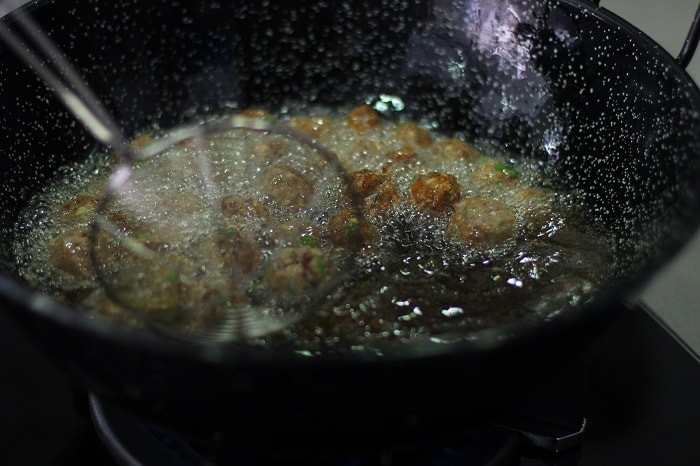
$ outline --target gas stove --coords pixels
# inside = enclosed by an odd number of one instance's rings
[[[312,457],[304,459],[305,464],[333,466],[416,465],[446,466],[459,465],[577,465],[664,464],[700,464],[700,398],[700,360],[649,309],[638,307],[621,313],[619,319],[594,346],[582,364],[562,369],[562,375],[533,393],[513,394],[522,401],[514,404],[517,408],[480,426],[456,433],[453,437],[416,445],[395,446],[383,450],[314,454],[309,442],[303,451]],[[7,316],[0,313],[0,465],[63,465],[88,464],[112,466],[119,465],[281,465],[299,461],[301,453],[222,448],[226,438],[213,439],[208,443],[191,443],[146,424],[74,386],[64,372],[33,346]]]

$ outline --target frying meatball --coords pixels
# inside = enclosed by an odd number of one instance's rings
[[[187,332],[208,324],[230,324],[231,312],[284,311],[297,303],[316,304],[314,298],[328,298],[309,319],[260,341],[267,346],[279,341],[312,348],[379,341],[420,338],[455,329],[501,324],[501,303],[511,304],[512,297],[494,301],[511,286],[491,286],[506,271],[515,278],[541,276],[543,280],[529,284],[532,296],[551,286],[566,301],[561,285],[578,294],[582,286],[592,286],[579,262],[604,271],[603,255],[597,262],[591,245],[604,239],[588,228],[582,229],[559,202],[560,194],[532,185],[541,178],[534,172],[521,178],[507,156],[490,151],[483,155],[465,140],[432,132],[432,127],[413,122],[393,123],[367,104],[348,111],[310,106],[319,113],[273,115],[262,109],[243,110],[234,123],[250,117],[258,123],[280,121],[292,133],[231,129],[198,135],[137,162],[125,188],[105,208],[94,239],[88,225],[102,204],[106,172],[74,183],[63,183],[39,201],[57,215],[45,222],[34,212],[26,212],[20,221],[39,219],[37,245],[21,242],[13,246],[31,283],[48,277],[47,287],[67,301],[80,301],[90,313],[145,328],[153,318]],[[132,149],[148,153],[159,134],[139,136],[130,142]],[[352,286],[343,286],[341,266],[356,266]],[[313,138],[337,156],[338,167],[316,144],[303,144]],[[476,301],[475,313],[469,314],[452,304]],[[511,254],[514,250],[528,255],[523,262]],[[494,260],[481,264],[485,252]]]
[[[374,192],[380,184],[384,182],[385,176],[381,172],[367,169],[361,169],[350,174],[352,179],[354,188],[359,196],[363,198]]]
[[[112,223],[111,227],[119,233],[116,237],[112,231],[100,229],[97,234],[95,246],[95,257],[100,265],[100,270],[112,271],[119,273],[120,267],[134,269],[142,264],[146,270],[152,266],[148,263],[153,262],[153,254],[157,254],[164,262],[180,260],[177,253],[178,241],[182,239],[178,228],[168,225],[155,223],[136,225],[121,216],[114,216],[119,223]]]
[[[285,141],[277,139],[271,139],[273,140],[260,141],[252,143],[249,150],[255,156],[267,160],[272,160],[280,158],[289,152],[289,146]]]
[[[329,118],[322,116],[313,116],[309,117],[296,117],[290,120],[289,125],[293,128],[313,138],[321,138],[331,133],[333,129],[332,123]]]
[[[99,205],[99,199],[90,195],[81,195],[61,206],[61,207],[58,213],[58,218],[61,223],[66,224],[71,224],[87,222],[91,221],[94,216]]]
[[[230,227],[222,230],[217,240],[218,253],[222,260],[223,265],[227,270],[244,274],[250,273],[261,261],[261,249],[255,241],[242,233],[240,230],[234,227]]]
[[[516,206],[524,228],[530,231],[536,231],[540,230],[555,219],[555,214],[553,213],[555,200],[553,194],[547,190],[535,188],[526,188],[516,191],[513,195],[513,200]]]
[[[399,203],[400,199],[398,190],[392,181],[388,180],[381,184],[375,192],[366,198],[364,210],[367,214],[379,215],[386,214]]]
[[[380,152],[380,145],[375,141],[368,139],[361,138],[354,141],[354,151],[352,151],[353,156],[354,155],[365,157],[381,153]]]
[[[482,157],[477,163],[474,175],[477,180],[486,185],[513,185],[517,183],[520,177],[520,173],[504,162],[492,158]]]
[[[264,247],[274,248],[275,247],[289,247],[301,245],[316,246],[321,235],[319,225],[310,222],[298,221],[273,224],[264,234],[262,240]]]
[[[264,275],[264,281],[270,291],[277,292],[301,292],[310,290],[329,278],[331,270],[331,262],[320,249],[305,246],[282,249],[276,257],[272,259],[272,263]]]
[[[448,208],[460,199],[461,195],[461,190],[456,178],[452,174],[432,172],[425,174],[420,174],[410,187],[411,195],[411,201],[419,210],[429,212],[440,212]]]
[[[247,217],[261,219],[266,219],[270,218],[270,212],[263,204],[256,200],[251,198],[246,198],[236,195],[229,195],[222,198],[220,203],[221,211],[228,216],[234,216]]]
[[[203,209],[202,199],[198,195],[191,191],[179,191],[164,196],[159,203],[159,208],[169,216],[172,216],[176,218],[180,216],[188,216],[200,211]]]
[[[500,201],[479,197],[468,197],[454,205],[452,216],[446,230],[447,235],[454,240],[473,246],[495,246],[513,237],[515,224],[515,214],[514,210]]]
[[[476,160],[479,156],[478,151],[471,145],[457,138],[453,138],[440,141],[435,144],[434,149],[438,156],[449,159]]]
[[[127,241],[108,238],[104,234],[99,238],[96,253],[100,260],[98,275],[111,296],[120,303],[128,307],[148,314],[152,317],[165,320],[176,318],[182,309],[192,305],[201,295],[201,290],[187,275],[193,275],[194,265],[188,263],[183,251],[159,236],[161,232],[154,230],[147,233],[137,233],[129,237]]]
[[[349,249],[355,248],[369,244],[375,240],[377,236],[377,232],[362,216],[358,216],[356,212],[352,209],[343,209],[329,218],[328,225],[328,237],[331,242],[338,247]]]
[[[393,161],[401,162],[405,162],[409,161],[413,159],[417,156],[416,152],[409,146],[405,146],[399,149],[390,151],[385,154],[387,158]]]
[[[73,230],[61,234],[54,238],[48,245],[49,259],[52,266],[61,271],[77,279],[86,279],[90,277],[92,273],[92,266],[90,252],[90,238],[86,230]]]
[[[385,214],[399,202],[399,194],[397,189],[388,174],[367,169],[362,169],[351,174],[353,185],[359,197],[364,200],[362,207],[363,213],[369,215]]]
[[[377,127],[380,125],[381,121],[379,114],[371,107],[367,105],[361,105],[351,111],[348,117],[348,124],[358,132],[364,132]]]
[[[280,207],[285,207],[302,208],[308,206],[311,202],[313,198],[315,190],[312,184],[297,170],[289,166],[284,165],[270,167],[265,174],[263,190],[267,197]]]
[[[431,134],[427,129],[423,128],[412,122],[407,122],[398,126],[395,132],[396,137],[408,145],[413,145],[423,147],[430,145],[432,142],[432,138]]]

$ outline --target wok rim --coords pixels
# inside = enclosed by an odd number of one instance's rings
[[[316,365],[335,364],[360,364],[393,362],[426,361],[448,355],[456,357],[504,348],[568,329],[572,329],[595,316],[603,319],[615,303],[625,305],[631,301],[636,293],[650,278],[671,261],[688,242],[700,225],[700,216],[696,215],[684,223],[685,231],[660,250],[635,273],[599,293],[586,304],[563,310],[553,317],[536,325],[519,323],[473,332],[479,338],[451,343],[438,350],[433,346],[426,352],[417,351],[413,344],[397,344],[398,352],[388,352],[380,357],[369,352],[344,352],[340,354],[321,354],[303,358],[286,348],[282,351],[267,348],[263,351],[255,347],[248,347],[244,350],[222,348],[212,352],[212,347],[159,336],[141,330],[122,327],[105,320],[92,318],[22,283],[15,277],[4,273],[0,275],[0,296],[6,298],[18,308],[9,312],[28,312],[57,325],[120,347],[126,346],[133,350],[219,365],[310,364]],[[670,74],[676,77],[687,94],[688,102],[700,112],[700,89],[684,67],[651,37],[616,14],[602,7],[591,5],[582,0],[558,0],[559,4],[566,5],[592,17],[610,27],[618,28],[660,64],[668,66]],[[35,2],[26,2],[18,8],[39,8]],[[695,198],[693,207],[700,212],[700,195]]]

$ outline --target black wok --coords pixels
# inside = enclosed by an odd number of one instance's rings
[[[206,435],[215,431],[236,432],[240,438],[273,442],[331,431],[348,442],[386,440],[452,429],[456,418],[465,424],[507,403],[509,388],[534,382],[569,365],[619,311],[621,304],[694,232],[700,217],[700,92],[681,66],[649,39],[609,13],[583,1],[407,0],[399,2],[360,0],[313,2],[260,1],[210,2],[59,0],[43,2],[28,10],[73,61],[128,135],[155,123],[168,128],[196,115],[255,105],[280,106],[288,99],[304,99],[326,104],[355,103],[382,93],[402,96],[408,114],[432,118],[445,130],[460,130],[537,158],[548,175],[583,192],[587,209],[616,237],[615,281],[595,299],[536,326],[499,328],[453,344],[430,342],[377,356],[350,354],[309,358],[270,349],[212,350],[123,329],[87,317],[28,288],[16,276],[10,244],[19,231],[13,225],[26,201],[61,165],[90,153],[95,144],[47,89],[7,48],[0,48],[0,149],[4,176],[0,201],[1,248],[0,294],[7,311],[86,388],[103,399],[179,432]]]

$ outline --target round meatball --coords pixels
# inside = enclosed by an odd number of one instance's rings
[[[90,253],[90,239],[88,233],[84,230],[73,230],[58,235],[48,244],[49,260],[52,266],[61,271],[77,279],[86,279],[90,277],[93,271]]]
[[[289,144],[283,140],[279,139],[269,139],[271,140],[257,141],[250,144],[249,151],[254,157],[263,159],[263,160],[268,161],[278,159],[289,153]]]
[[[453,240],[473,246],[494,246],[504,242],[513,237],[516,219],[514,210],[500,201],[479,197],[468,197],[455,204],[453,210],[452,216],[447,226],[446,233]]]
[[[443,211],[459,200],[461,196],[461,190],[456,178],[452,174],[432,172],[425,174],[420,174],[410,187],[411,195],[411,202],[420,210],[428,212],[439,212]]]
[[[259,219],[266,219],[270,218],[270,212],[263,204],[256,200],[251,198],[246,198],[236,195],[229,195],[222,198],[220,204],[221,211],[227,216],[232,216],[247,217]]]
[[[267,197],[280,207],[285,207],[302,208],[311,204],[315,190],[312,184],[305,176],[295,169],[289,166],[282,165],[270,167],[267,171],[264,178],[264,185],[263,189]]]
[[[244,274],[250,273],[261,261],[261,249],[255,241],[242,233],[240,230],[234,227],[222,229],[216,242],[218,253],[224,266],[227,271]]]
[[[407,122],[398,126],[395,132],[396,137],[400,140],[409,145],[413,145],[423,147],[430,145],[432,142],[432,136],[428,129],[423,128],[412,122]]]
[[[381,121],[379,114],[371,107],[367,105],[362,105],[352,110],[348,116],[348,122],[351,128],[352,128],[359,132],[364,132],[377,127],[380,125]]]
[[[333,129],[332,122],[328,117],[322,116],[300,117],[296,117],[289,121],[289,125],[296,130],[313,138],[321,138],[331,133]]]
[[[417,157],[417,153],[409,146],[403,146],[402,148],[395,150],[389,151],[384,155],[390,160],[398,162],[407,162]]]
[[[68,224],[82,223],[91,221],[95,214],[99,205],[99,200],[97,197],[89,195],[81,195],[61,206],[58,213],[58,218],[61,223]]]
[[[353,186],[359,196],[363,198],[369,195],[375,191],[381,183],[383,183],[385,178],[384,174],[376,170],[362,169],[350,174],[353,184]]]
[[[503,185],[508,186],[516,184],[520,178],[520,173],[512,167],[504,162],[488,157],[482,157],[477,163],[474,175],[478,181],[486,185]]]
[[[366,169],[362,169],[351,174],[354,188],[361,199],[363,199],[362,210],[365,215],[385,214],[390,209],[399,203],[399,192],[388,174],[378,171]]]
[[[434,149],[438,156],[449,159],[476,160],[479,156],[478,151],[471,145],[459,139],[454,138],[450,139],[447,139],[440,141],[435,144]]]
[[[158,240],[142,239],[137,235],[133,235],[126,241],[111,241],[104,238],[98,240],[98,248],[96,253],[100,260],[96,272],[110,296],[118,302],[134,310],[145,313],[151,317],[167,320],[177,317],[182,309],[192,304],[197,299],[196,288],[186,275],[191,269],[181,253],[171,250],[169,246]]]
[[[343,209],[329,218],[328,225],[328,238],[335,246],[344,248],[351,249],[369,244],[377,238],[377,231],[361,216],[353,209]]]
[[[516,209],[525,229],[532,231],[540,230],[550,223],[556,220],[557,215],[554,213],[555,205],[555,199],[552,193],[544,189],[534,188],[525,188],[515,192],[512,196]]]
[[[319,225],[308,221],[290,221],[288,222],[276,223],[269,226],[263,234],[261,240],[264,247],[272,248],[281,247],[289,247],[301,245],[314,246],[318,244],[321,234]]]
[[[192,191],[184,190],[183,191],[171,192],[159,199],[158,205],[162,212],[172,218],[177,218],[181,216],[190,216],[195,213],[200,212],[203,208],[203,201],[201,197]]]
[[[364,211],[368,214],[373,215],[380,215],[385,214],[398,204],[400,200],[398,190],[391,180],[383,182],[376,191],[365,199]]]
[[[307,291],[327,280],[332,269],[332,265],[329,259],[325,257],[321,249],[305,246],[282,249],[277,256],[273,258],[271,264],[264,274],[264,281],[270,291],[276,292],[295,293]]]

